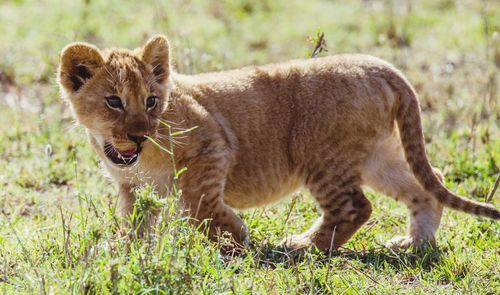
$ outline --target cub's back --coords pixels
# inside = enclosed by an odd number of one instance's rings
[[[188,82],[180,85],[189,84],[193,97],[201,104],[229,130],[236,140],[237,151],[235,161],[226,184],[228,199],[228,204],[239,202],[241,207],[249,207],[269,202],[267,198],[280,195],[294,189],[301,184],[298,168],[309,162],[320,149],[323,153],[326,146],[331,146],[332,151],[341,144],[345,146],[344,154],[352,151],[352,146],[363,149],[371,145],[379,134],[391,129],[393,120],[392,113],[395,98],[390,87],[384,79],[382,74],[393,69],[390,65],[376,58],[364,55],[341,55],[307,60],[297,60],[284,63],[250,67],[238,70],[201,75],[190,77]],[[252,204],[245,203],[241,198],[252,199]]]

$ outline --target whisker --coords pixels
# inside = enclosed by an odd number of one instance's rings
[[[156,138],[158,139],[167,141],[166,143],[172,142],[173,144],[177,146],[181,146],[185,144],[183,143],[165,135],[157,135]]]

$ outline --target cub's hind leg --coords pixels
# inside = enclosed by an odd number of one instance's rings
[[[306,248],[315,245],[318,249],[327,251],[338,248],[343,244],[368,220],[371,213],[371,205],[368,199],[364,196],[359,184],[359,177],[352,174],[340,174],[318,170],[314,172],[308,177],[307,186],[318,203],[322,211],[322,215],[307,232],[299,235],[293,235],[284,239],[285,247],[295,250]]]
[[[435,244],[435,235],[440,223],[443,207],[436,198],[424,190],[411,171],[405,159],[403,151],[398,137],[395,135],[379,143],[373,150],[365,165],[363,172],[363,182],[376,190],[404,203],[410,211],[408,232],[406,236],[399,236],[392,239],[386,245],[392,248],[407,248],[411,246],[419,247],[426,243]],[[435,172],[441,179],[442,177],[439,171],[435,170]]]

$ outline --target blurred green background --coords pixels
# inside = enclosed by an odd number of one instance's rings
[[[439,250],[417,255],[392,252],[380,246],[389,238],[404,231],[406,215],[404,207],[382,196],[368,192],[375,208],[371,220],[346,246],[345,251],[330,259],[313,256],[295,262],[272,250],[285,234],[305,230],[319,214],[305,192],[280,205],[242,213],[249,224],[254,246],[246,257],[227,265],[218,258],[217,250],[183,224],[177,236],[185,242],[173,243],[171,238],[98,248],[113,240],[115,189],[102,174],[96,157],[88,145],[82,128],[75,126],[71,115],[59,96],[55,78],[60,50],[71,41],[86,41],[101,47],[139,47],[153,34],[162,33],[170,39],[175,70],[189,74],[309,57],[317,32],[324,32],[328,51],[319,55],[354,52],[376,55],[394,63],[412,82],[420,95],[427,146],[433,164],[444,171],[447,184],[452,190],[484,202],[500,170],[499,92],[500,44],[500,1],[473,0],[371,1],[226,0],[120,1],[89,0],[81,1],[0,1],[0,290],[9,293],[56,292],[122,293],[147,292],[163,289],[168,293],[188,293],[203,290],[208,293],[389,293],[497,293],[500,289],[499,224],[447,210],[438,239]],[[498,203],[498,192],[490,202]]]

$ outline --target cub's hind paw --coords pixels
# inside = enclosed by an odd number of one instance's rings
[[[435,240],[433,239],[418,239],[414,237],[410,236],[396,236],[390,240],[386,243],[386,247],[391,249],[398,250],[396,249],[402,250],[409,249],[407,248],[417,249],[421,249],[430,246],[432,247],[435,246]]]
[[[412,237],[408,236],[396,236],[391,239],[386,243],[386,247],[392,249],[396,250],[397,249],[406,249],[414,245],[414,240]]]
[[[280,242],[279,246],[287,249],[287,251],[294,252],[301,252],[308,248],[312,247],[314,244],[313,242],[308,235],[300,234],[296,234],[298,235],[292,235],[285,238]]]

